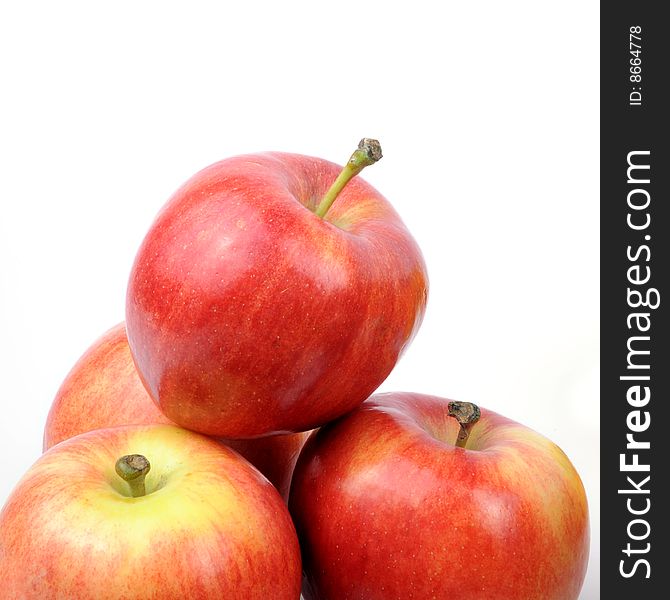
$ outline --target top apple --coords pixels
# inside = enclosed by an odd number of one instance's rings
[[[377,141],[364,139],[344,168],[318,158],[286,153],[265,153],[237,156],[209,166],[188,180],[164,206],[143,241],[132,268],[127,295],[126,318],[129,343],[138,371],[151,396],[169,419],[185,427],[207,434],[237,438],[311,429],[344,414],[363,402],[386,378],[420,326],[425,308],[428,284],[425,266],[418,246],[386,198],[355,174],[382,156]]]

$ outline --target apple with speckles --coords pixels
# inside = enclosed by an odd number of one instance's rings
[[[43,438],[43,447],[45,451],[62,441],[84,432],[121,425],[173,424],[159,409],[148,394],[137,373],[128,345],[124,323],[119,323],[106,332],[90,346],[72,368],[58,390],[48,415]],[[258,468],[279,491],[282,496],[287,500],[291,477],[299,452],[310,432],[303,432],[246,440],[219,440],[233,448]]]
[[[229,448],[205,436],[166,424],[98,429],[64,441],[42,455],[19,482],[0,513],[0,568],[3,600],[41,600],[47,598],[76,598],[82,600],[160,598],[166,600],[225,598],[233,600],[298,599],[300,592],[301,569],[299,546],[289,512],[277,491],[256,469]]]
[[[321,429],[305,444],[294,473],[289,504],[303,550],[304,572],[303,594],[307,600],[378,600],[456,598],[471,600],[577,600],[588,563],[589,533],[587,501],[580,478],[566,455],[552,442],[527,427],[473,404],[413,393],[376,394],[349,415]]]
[[[163,207],[142,242],[130,274],[126,306],[126,324],[130,348],[139,373],[150,394],[167,418],[186,428],[230,439],[309,430],[344,414],[362,403],[386,378],[417,331],[424,313],[428,286],[425,265],[418,246],[389,202],[357,174],[382,156],[376,140],[364,139],[343,168],[320,158],[284,153],[261,153],[234,157],[205,168],[185,183]]]

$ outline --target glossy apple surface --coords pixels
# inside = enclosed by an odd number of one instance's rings
[[[447,413],[448,400],[419,394],[394,393],[375,395],[348,416],[321,429],[306,445],[295,470],[289,504],[301,542],[306,578],[303,592],[307,600],[338,600],[355,599],[377,600],[453,598],[472,600],[575,600],[579,594],[588,562],[589,534],[587,502],[581,480],[563,451],[543,436],[498,414],[483,409],[464,449],[454,446],[459,426]]]
[[[147,392],[138,375],[128,345],[124,323],[120,323],[109,330],[91,345],[73,367],[60,387],[52,404],[45,427],[43,446],[45,451],[62,441],[84,432],[121,425],[173,424],[157,407]],[[220,440],[232,447],[258,468],[277,488],[284,498],[288,497],[291,475],[300,450],[309,433],[305,432],[248,440]]]
[[[190,598],[227,598],[243,600],[277,598],[297,600],[300,587],[300,558],[297,538],[287,510],[278,493],[257,470],[231,450],[209,438],[175,426],[131,426],[97,430],[67,440],[43,454],[20,481],[0,513],[0,568],[3,600],[63,598],[81,599]],[[128,484],[115,473],[116,460],[126,454],[143,454],[151,464],[144,497],[131,497]]]
[[[234,438],[312,429],[352,409],[372,393],[390,372],[419,327],[427,298],[427,279],[424,263],[417,245],[387,200],[359,176],[349,181],[323,219],[313,211],[342,168],[322,159],[293,154],[264,153],[234,157],[205,168],[184,184],[161,210],[138,251],[129,281],[126,310],[128,339],[140,376],[165,415],[182,426],[208,434]]]

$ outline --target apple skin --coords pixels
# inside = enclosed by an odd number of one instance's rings
[[[207,437],[174,426],[156,425],[119,427],[92,431],[62,442],[41,456],[16,486],[0,514],[0,571],[2,575],[2,598],[7,600],[57,598],[86,599],[139,599],[228,598],[242,600],[276,598],[296,600],[300,592],[300,557],[298,543],[288,510],[277,492],[256,469],[232,450]],[[131,498],[127,484],[115,474],[115,461],[122,456],[135,453],[146,455],[152,466],[146,480],[147,496]]]
[[[342,168],[325,160],[295,154],[263,153],[235,157],[210,165],[187,181],[162,208],[140,247],[131,272],[127,293],[126,318],[130,349],[146,388],[168,418],[184,427],[207,434],[233,438],[255,437],[271,433],[310,430],[358,406],[383,382],[418,329],[424,313],[428,286],[425,265],[418,247],[388,200],[358,176],[349,182],[323,219],[312,212]]]
[[[116,325],[106,332],[91,345],[73,367],[59,388],[48,415],[43,438],[43,447],[45,451],[61,441],[88,431],[122,425],[173,424],[157,407],[147,392],[138,375],[128,345],[124,322]],[[280,492],[283,498],[287,500],[292,473],[299,453],[310,432],[295,433],[248,440],[219,440],[237,451],[261,471]]]
[[[305,577],[302,592],[307,600],[356,599],[376,600],[456,598],[471,600],[573,600],[578,598],[588,562],[589,534],[587,499],[580,478],[565,454],[554,444],[531,429],[482,408],[480,421],[473,426],[466,449],[454,446],[459,426],[447,413],[447,399],[412,393],[376,394],[348,416],[319,430],[305,445],[294,474],[289,506],[302,544]]]

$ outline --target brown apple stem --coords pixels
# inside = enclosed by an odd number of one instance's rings
[[[453,401],[448,403],[448,414],[456,419],[460,425],[460,429],[455,443],[456,447],[465,448],[470,434],[470,430],[479,419],[481,415],[479,407],[473,403]]]
[[[146,495],[145,482],[145,478],[151,467],[147,458],[139,454],[133,454],[131,455],[126,455],[118,459],[115,466],[116,473],[129,485],[132,497],[138,497]]]
[[[341,191],[351,179],[359,173],[366,167],[376,162],[382,158],[382,154],[381,147],[378,141],[370,138],[363,138],[345,166],[329,189],[323,197],[315,210],[316,215],[323,218],[326,214]]]

